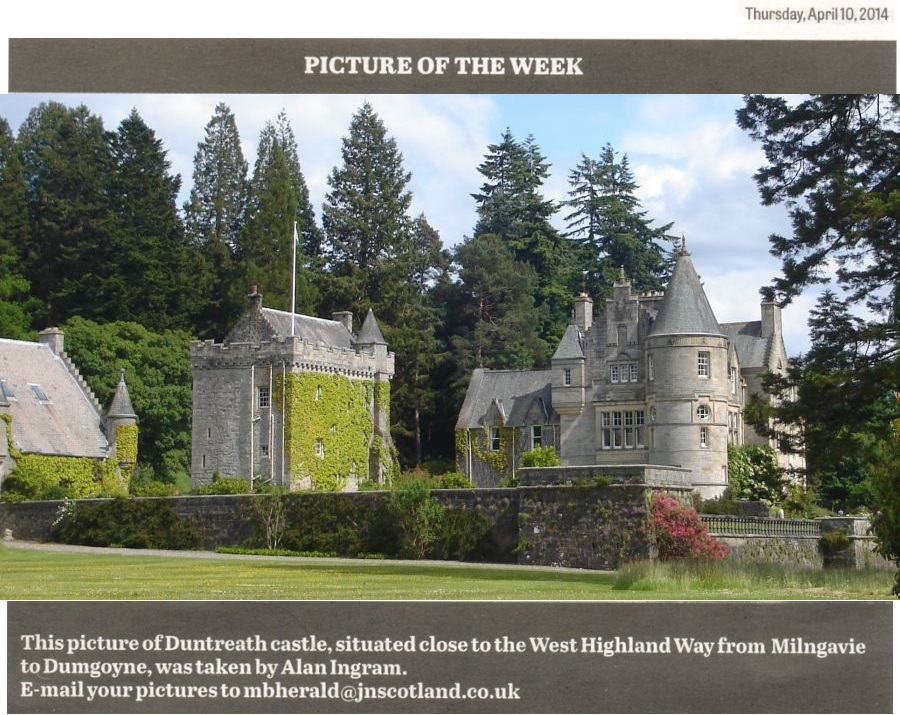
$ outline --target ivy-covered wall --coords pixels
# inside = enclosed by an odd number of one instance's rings
[[[350,475],[362,480],[368,477],[370,447],[376,448],[372,401],[384,400],[383,391],[377,391],[374,381],[351,378],[337,374],[308,372],[278,376],[275,381],[275,404],[280,404],[283,397],[285,408],[285,446],[290,471],[296,488],[310,488],[320,491],[335,491],[345,488]]]
[[[14,445],[12,430],[12,417],[4,412],[0,417],[4,422],[9,454],[15,463],[15,468],[7,477],[3,486],[3,498],[12,499],[81,498],[124,493],[127,489],[117,470],[117,464],[114,458],[101,459],[89,457],[46,455],[20,452]],[[134,437],[134,454],[136,449],[136,431]]]

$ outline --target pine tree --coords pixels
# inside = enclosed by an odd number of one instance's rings
[[[26,339],[30,337],[33,317],[40,307],[40,303],[28,295],[30,284],[22,273],[20,254],[28,239],[28,206],[26,196],[26,186],[13,135],[7,121],[0,116],[0,337],[15,339]]]
[[[444,407],[438,386],[434,380],[435,373],[448,356],[437,335],[441,312],[433,298],[431,287],[449,269],[450,255],[443,247],[438,233],[428,222],[423,214],[412,222],[409,241],[401,247],[391,268],[392,276],[386,284],[391,293],[383,309],[385,320],[389,322],[386,335],[391,350],[395,352],[397,367],[392,386],[392,432],[403,463],[421,465],[426,452],[433,453],[428,425],[434,424]]]
[[[383,304],[384,278],[401,245],[408,240],[410,225],[408,211],[412,197],[407,188],[411,175],[403,168],[403,158],[394,139],[388,136],[385,126],[370,104],[366,103],[352,117],[348,136],[342,141],[342,165],[333,170],[328,181],[330,187],[323,210],[323,227],[325,235],[323,254],[331,279],[323,297],[329,310],[348,309],[361,316],[366,309]]]
[[[134,109],[129,116],[122,121],[112,139],[115,172],[111,179],[112,194],[122,227],[118,247],[119,309],[116,319],[137,322],[152,330],[189,327],[195,300],[197,249],[187,244],[177,206],[177,198],[181,183],[180,175],[170,175],[171,166],[161,142]]]
[[[587,293],[597,298],[608,297],[613,282],[622,269],[637,290],[660,290],[670,267],[663,244],[675,240],[669,233],[672,223],[654,229],[635,195],[638,188],[626,156],[618,160],[612,147],[607,143],[597,160],[583,154],[579,163],[569,174],[569,199],[564,204],[573,210],[566,216],[568,237],[577,243]]]
[[[785,204],[791,217],[793,230],[791,236],[770,235],[771,253],[782,260],[782,272],[763,292],[766,297],[787,304],[810,286],[827,285],[810,317],[812,347],[785,381],[772,380],[777,388],[797,393],[796,403],[784,403],[774,411],[778,420],[803,430],[810,480],[819,485],[819,497],[848,505],[871,502],[871,492],[883,493],[884,470],[877,460],[891,445],[893,425],[900,415],[900,352],[897,323],[900,247],[897,242],[900,219],[900,97],[873,95],[813,95],[792,105],[784,97],[747,96],[737,115],[738,125],[763,146],[767,162],[755,175],[763,205]],[[875,501],[876,508],[892,509],[895,505]]]
[[[457,248],[455,260],[458,265],[462,294],[468,298],[464,307],[465,323],[462,334],[453,339],[460,380],[467,382],[473,368],[482,367],[501,369],[528,369],[547,360],[546,346],[539,336],[533,297],[538,278],[533,268],[516,260],[515,255],[501,238],[492,234],[481,234],[466,240]]]
[[[219,103],[205,129],[204,141],[199,144],[194,158],[193,183],[189,200],[184,207],[186,232],[189,242],[200,249],[204,279],[200,287],[204,302],[197,319],[200,336],[222,337],[233,323],[243,304],[242,298],[250,286],[237,286],[234,262],[234,251],[239,241],[247,198],[247,178],[248,166],[242,152],[235,117],[227,105]]]
[[[478,219],[473,235],[491,234],[500,237],[518,261],[531,267],[537,278],[532,300],[538,311],[539,333],[545,345],[544,353],[559,340],[568,322],[574,285],[574,262],[568,246],[549,221],[557,210],[554,202],[545,199],[541,193],[542,186],[549,175],[549,166],[533,137],[529,136],[524,143],[517,141],[507,128],[499,144],[489,145],[487,154],[479,169],[486,180],[479,193],[473,195],[477,204]]]
[[[27,187],[31,230],[23,255],[23,266],[32,291],[46,306],[46,318],[52,323],[60,323],[72,314],[98,320],[114,320],[117,314],[120,293],[117,250],[121,240],[119,220],[114,210],[110,185],[115,169],[109,133],[103,128],[102,120],[82,105],[71,110],[58,102],[46,102],[31,110],[19,132],[18,143]]]
[[[260,142],[260,148],[251,181],[246,220],[237,252],[238,265],[243,285],[259,285],[266,296],[266,304],[270,307],[283,310],[291,309],[291,289],[297,287],[296,310],[301,313],[312,313],[313,298],[302,264],[303,255],[298,246],[297,257],[298,266],[296,284],[291,280],[294,262],[293,247],[294,226],[296,221],[298,200],[287,159],[269,124],[269,131],[264,130]]]
[[[290,173],[291,183],[297,198],[297,210],[296,217],[302,252],[307,260],[318,260],[321,256],[323,237],[321,230],[316,223],[314,210],[310,201],[309,190],[301,166],[297,142],[292,128],[283,108],[274,122],[267,122],[261,135],[259,149],[261,153],[267,151],[277,143],[281,148]]]

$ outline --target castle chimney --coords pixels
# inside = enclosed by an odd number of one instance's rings
[[[40,332],[38,338],[39,342],[48,346],[54,354],[61,356],[64,350],[64,334],[59,328],[51,327]]]
[[[338,311],[332,313],[332,319],[333,321],[342,323],[347,330],[352,334],[353,322],[353,314],[349,311]]]
[[[260,311],[262,307],[262,294],[258,292],[258,285],[252,285],[249,293],[247,297],[252,307]]]
[[[761,314],[762,322],[761,327],[762,337],[767,338],[781,335],[782,331],[782,327],[781,308],[773,301],[764,301],[761,305]]]
[[[574,311],[574,323],[582,332],[586,332],[592,327],[593,313],[593,301],[586,293],[582,293],[575,298]]]

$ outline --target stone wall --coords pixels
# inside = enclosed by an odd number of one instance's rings
[[[649,516],[648,494],[646,488],[638,486],[613,485],[605,487],[566,487],[562,486],[524,487],[519,489],[519,564],[549,565],[614,571],[623,561],[652,557],[653,549],[646,529]]]
[[[655,556],[647,534],[649,491],[644,485],[616,484],[607,487],[546,485],[503,489],[466,489],[434,490],[433,495],[447,508],[478,509],[492,520],[485,557],[489,562],[517,562],[523,565],[545,565],[607,570],[619,568],[623,561]],[[732,549],[730,558],[741,563],[773,563],[821,568],[824,563],[818,549],[819,533],[840,528],[848,534],[850,545],[829,564],[861,568],[893,568],[893,564],[873,552],[874,541],[867,531],[867,520],[849,517],[814,520],[765,519],[715,516],[705,518],[713,535]],[[204,549],[247,544],[253,535],[253,495],[166,497],[180,517],[190,521],[201,531]],[[0,534],[9,529],[17,540],[50,541],[52,527],[63,501],[0,503]],[[374,502],[386,498],[388,492],[373,491],[328,496]],[[670,487],[668,491],[680,501],[689,502],[689,490]],[[316,499],[316,493],[307,493],[307,498]]]
[[[672,486],[691,487],[691,470],[682,468],[660,465],[634,464],[622,464],[620,465],[597,465],[519,468],[516,472],[521,486],[554,485],[571,485],[588,484],[598,478],[608,477],[618,484],[646,485],[667,487]]]

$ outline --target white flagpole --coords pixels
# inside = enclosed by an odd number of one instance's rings
[[[296,266],[297,246],[299,242],[297,231],[297,221],[293,222],[293,250],[292,269],[291,292],[291,337],[295,337],[295,319],[296,297],[296,288],[295,284],[296,278]]]

